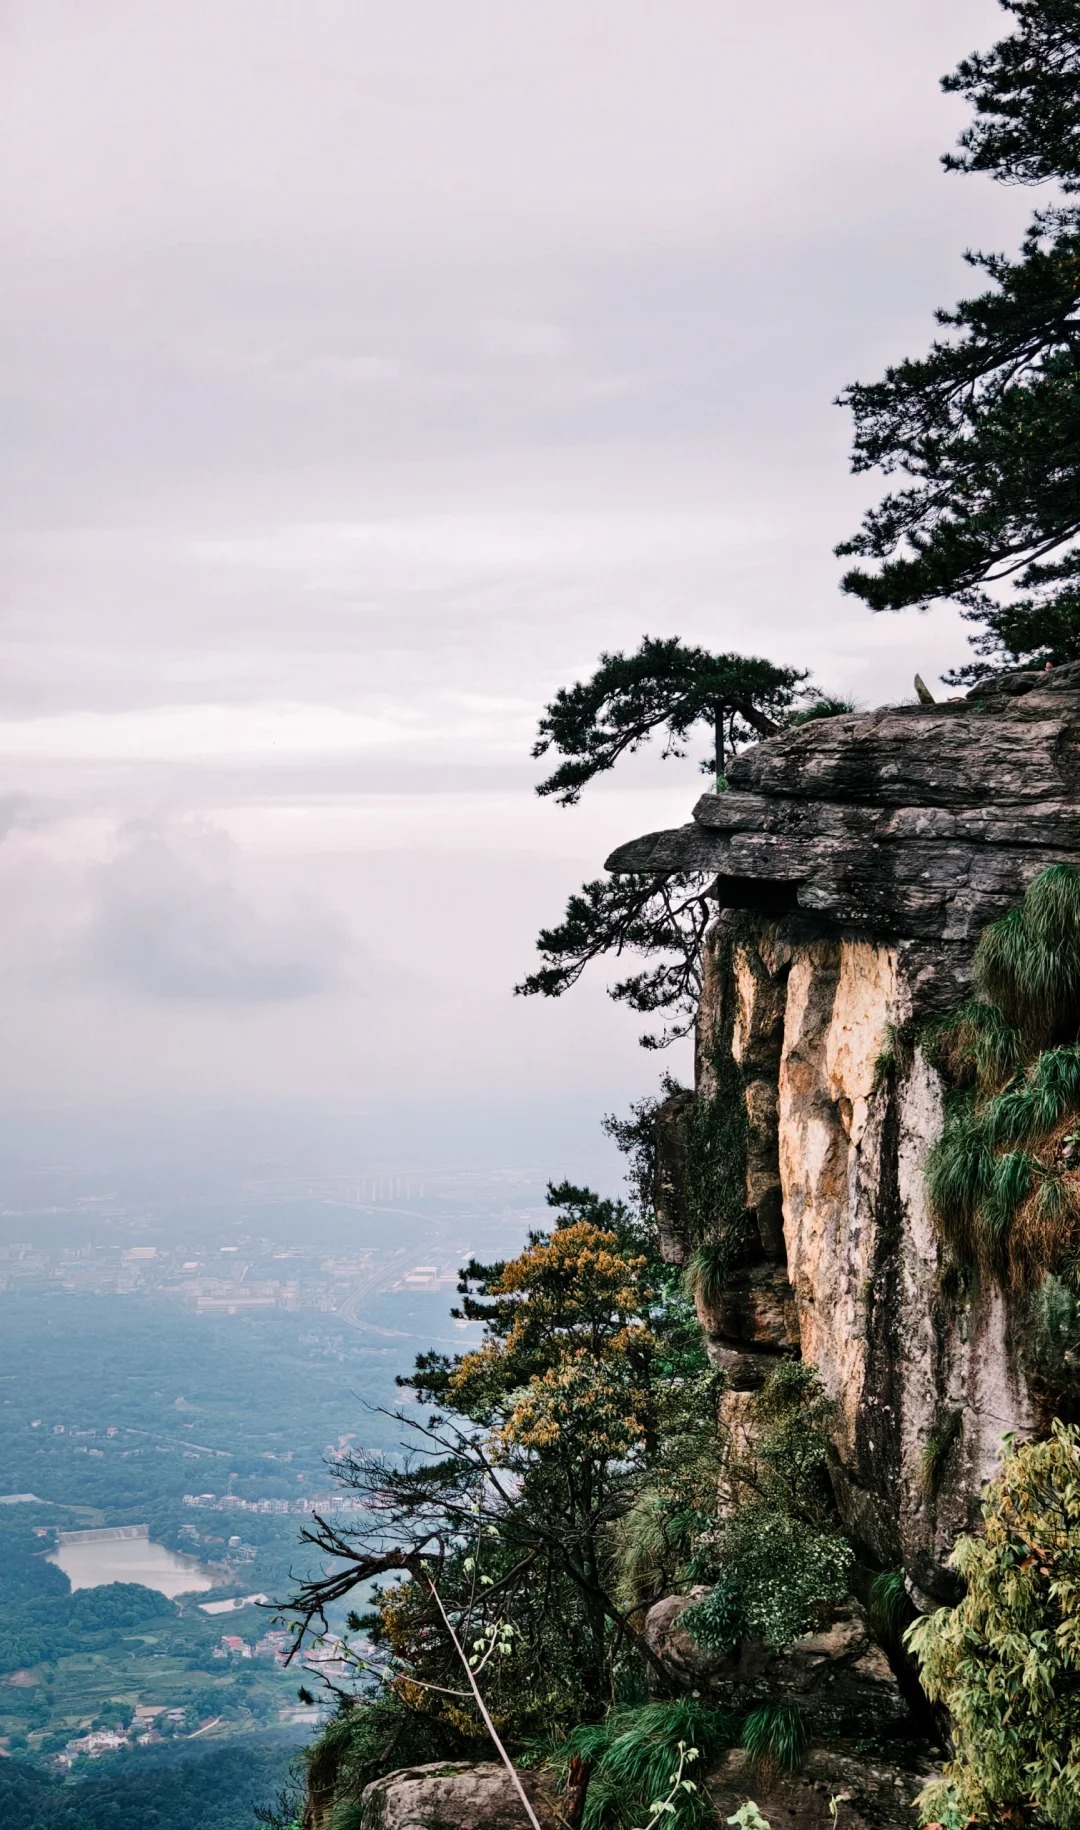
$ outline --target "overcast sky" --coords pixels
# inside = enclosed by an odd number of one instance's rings
[[[857,523],[869,483],[846,476],[849,427],[835,392],[926,343],[933,311],[964,286],[964,245],[1010,246],[1031,200],[939,169],[966,113],[937,78],[1005,25],[993,0],[457,0],[8,0],[0,10],[3,456],[0,923],[4,984],[0,1077],[8,1110],[199,1103],[312,1112],[334,1104],[427,1115],[470,1107],[496,1155],[507,1112],[594,1115],[655,1083],[656,1066],[597,986],[555,1006],[510,998],[536,932],[620,839],[685,818],[700,785],[692,764],[639,764],[572,813],[535,799],[528,750],[541,704],[609,647],[664,633],[812,667],[820,683],[874,704],[963,657],[964,631],[949,613],[877,619],[838,593],[833,545]]]

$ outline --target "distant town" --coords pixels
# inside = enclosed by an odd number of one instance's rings
[[[251,1184],[242,1200],[222,1209],[218,1232],[200,1211],[132,1207],[107,1194],[76,1194],[62,1205],[0,1209],[0,1293],[24,1293],[52,1290],[77,1295],[165,1295],[197,1313],[233,1315],[274,1310],[323,1313],[357,1326],[364,1301],[374,1295],[454,1292],[460,1268],[485,1236],[519,1236],[536,1222],[537,1183],[532,1171],[475,1176],[449,1175],[426,1182],[409,1176],[336,1177],[317,1182]],[[319,1218],[314,1227],[293,1216],[314,1210]],[[18,1220],[27,1222],[26,1235],[19,1237]]]

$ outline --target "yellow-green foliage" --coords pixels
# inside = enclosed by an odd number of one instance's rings
[[[1049,1440],[1012,1449],[984,1501],[985,1537],[958,1539],[951,1561],[967,1585],[964,1598],[955,1609],[941,1609],[911,1626],[906,1637],[920,1664],[922,1682],[930,1698],[948,1707],[956,1755],[919,1799],[923,1824],[946,1823],[991,1830],[1010,1824],[1036,1830],[1077,1830],[1080,1825],[1080,1436],[1075,1429],[1056,1421]]]

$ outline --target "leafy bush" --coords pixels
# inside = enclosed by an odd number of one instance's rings
[[[745,1638],[754,1638],[777,1650],[807,1632],[825,1609],[847,1595],[852,1552],[838,1526],[828,1472],[829,1434],[833,1408],[821,1393],[814,1370],[799,1362],[780,1362],[755,1398],[748,1419],[752,1441],[749,1465],[728,1467],[728,1486],[733,1494],[752,1493],[711,1534],[708,1559],[696,1573],[713,1582],[712,1594],[686,1611],[682,1621],[707,1650],[723,1653]]]
[[[927,1695],[950,1710],[955,1753],[942,1778],[928,1786],[919,1800],[923,1822],[970,1824],[974,1830],[996,1830],[1004,1823],[1074,1830],[1080,1825],[1080,1433],[1057,1420],[1047,1441],[1012,1448],[984,1503],[985,1536],[959,1538],[951,1560],[966,1584],[966,1594],[955,1610],[941,1609],[913,1624],[905,1639],[918,1658]]]
[[[1032,1299],[1029,1321],[1030,1349],[1033,1372],[1060,1398],[1066,1394],[1075,1393],[1080,1382],[1080,1303],[1073,1287],[1062,1278],[1049,1273],[1041,1282]]]
[[[725,1652],[749,1637],[777,1650],[809,1631],[824,1608],[842,1601],[847,1594],[852,1552],[846,1540],[837,1533],[821,1532],[792,1516],[756,1502],[744,1507],[722,1525],[718,1534],[719,1572],[710,1596],[685,1611],[682,1622],[708,1652]]]
[[[344,1709],[330,1720],[305,1751],[309,1795],[315,1800],[333,1798],[335,1811],[344,1812],[358,1800],[367,1783],[400,1766],[422,1764],[440,1759],[479,1757],[479,1743],[471,1745],[448,1724],[407,1708],[393,1691],[387,1690],[377,1697]]]

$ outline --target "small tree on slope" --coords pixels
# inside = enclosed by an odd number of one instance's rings
[[[711,749],[700,765],[723,791],[725,762],[744,742],[774,734],[794,718],[852,709],[807,687],[806,671],[776,666],[765,659],[686,646],[678,639],[644,638],[635,652],[602,654],[596,671],[588,680],[560,690],[543,713],[533,754],[537,759],[555,750],[563,759],[536,791],[573,807],[587,784],[658,736],[663,738],[662,757],[684,757],[693,731],[704,726]],[[586,883],[569,900],[562,923],[542,930],[536,943],[544,964],[516,987],[518,994],[557,997],[575,985],[590,962],[605,956],[641,958],[647,964],[617,980],[609,994],[641,1014],[669,1013],[673,1021],[661,1034],[642,1036],[643,1046],[658,1047],[688,1031],[700,993],[700,946],[711,915],[705,892],[709,879],[705,874],[661,872],[600,878]],[[800,696],[805,708],[793,710]]]

